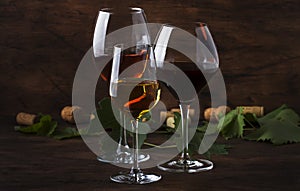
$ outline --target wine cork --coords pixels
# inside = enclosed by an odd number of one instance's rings
[[[264,115],[264,107],[260,106],[239,106],[237,107],[242,108],[242,112],[243,114],[250,113],[254,114],[258,117],[260,117]]]
[[[180,109],[178,108],[174,108],[169,111],[162,111],[160,114],[160,122],[164,122],[166,120],[170,117],[174,117],[174,112],[176,112],[180,113]],[[189,112],[189,117],[191,118],[195,115],[195,111],[194,109],[190,109]]]
[[[79,110],[81,108],[77,106],[68,106],[64,107],[61,111],[61,115],[62,119],[70,123],[75,123],[74,116],[74,114],[75,110]]]
[[[16,118],[16,122],[20,125],[32,125],[34,124],[37,117],[38,116],[34,114],[24,113],[26,112],[21,112],[17,114]]]
[[[174,125],[175,121],[174,117],[168,117],[166,121],[166,124],[168,127],[175,128],[175,123]]]
[[[61,115],[62,119],[70,123],[74,124],[75,122],[74,114],[75,115],[76,113],[76,123],[87,123],[93,118],[95,118],[95,116],[87,113],[88,112],[83,111],[83,109],[81,107],[77,106],[65,106],[61,111]]]
[[[189,117],[193,117],[195,114],[195,110],[193,109],[189,109]],[[181,113],[180,109],[178,108],[174,108],[170,110],[172,114],[173,113],[176,112]]]
[[[231,108],[227,106],[220,106],[217,108],[207,108],[204,112],[204,116],[205,120],[214,122],[218,122],[220,118],[221,118],[226,114],[231,111]]]
[[[221,118],[226,114],[231,111],[231,108],[227,106],[218,106],[220,107],[216,108],[214,114],[216,119],[219,121],[220,119]]]
[[[180,109],[178,108],[173,108],[169,111],[172,113],[176,112],[180,113]]]
[[[174,116],[170,116],[172,117],[168,117],[166,120],[166,125],[171,128],[175,128],[175,120]],[[188,124],[191,124],[192,120],[191,122],[191,118],[188,118]]]
[[[174,116],[173,112],[169,111],[163,111],[161,112],[160,113],[160,122],[163,122],[170,117],[174,117]]]
[[[207,108],[206,110],[205,108],[204,115],[205,120],[215,122],[219,121],[218,120],[215,116],[216,116],[215,113],[216,108]]]

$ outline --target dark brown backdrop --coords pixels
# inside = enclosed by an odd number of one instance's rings
[[[0,5],[0,29],[1,38],[0,87],[1,91],[0,108],[0,114],[12,115],[22,110],[31,112],[58,113],[63,106],[71,103],[72,82],[77,67],[82,57],[91,45],[96,15],[99,9],[106,6],[139,6],[145,9],[149,22],[172,23],[179,27],[188,28],[187,22],[198,21],[203,21],[208,23],[212,32],[220,54],[220,64],[226,81],[229,104],[234,105],[263,105],[269,110],[286,103],[300,111],[299,90],[300,78],[299,74],[300,48],[300,11],[299,0],[247,0],[243,1],[235,0],[201,0],[197,1],[171,0],[143,0],[121,3],[111,0],[92,0],[88,1],[82,0],[33,0],[29,1],[15,0],[1,0]]]

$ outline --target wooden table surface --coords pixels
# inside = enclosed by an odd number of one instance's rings
[[[261,143],[245,141],[237,139],[226,141],[218,140],[232,146],[229,155],[217,156],[213,156],[212,159],[216,167],[211,171],[193,174],[174,174],[161,171],[157,168],[147,169],[149,171],[161,174],[163,176],[162,180],[156,183],[145,185],[125,185],[112,182],[108,177],[124,169],[108,164],[102,163],[97,161],[94,155],[80,138],[59,141],[50,138],[18,133],[13,130],[14,122],[14,118],[10,116],[0,117],[0,190],[6,191],[15,190],[143,190],[228,190],[232,191],[236,190],[240,191],[245,190],[298,190],[300,186],[300,144],[293,144],[280,146],[276,146],[266,143]]]

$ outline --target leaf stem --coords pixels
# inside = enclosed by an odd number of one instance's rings
[[[252,130],[257,128],[253,125],[252,124],[245,116],[244,120],[247,122],[249,123],[247,124],[251,124],[250,125],[253,129]],[[250,128],[244,128],[244,130],[250,130]]]
[[[162,148],[162,149],[167,148],[176,148],[176,145],[162,146],[157,145],[152,143],[144,142],[144,146],[145,145],[153,147]]]

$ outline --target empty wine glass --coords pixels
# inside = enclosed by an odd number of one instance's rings
[[[178,61],[174,54],[167,54],[172,51],[168,46],[169,41],[175,41],[184,44],[185,39],[182,39],[182,35],[180,35],[180,30],[174,26],[164,25],[161,29],[156,40],[155,54],[158,68],[161,73],[170,77],[174,76],[174,81],[176,81],[176,72],[168,70],[168,63],[164,60],[168,60],[182,71],[183,71],[192,83],[197,93],[206,86],[208,80],[212,77],[219,67],[219,61],[217,51],[212,37],[206,24],[201,22],[197,22],[195,28],[195,33],[196,37],[194,42],[190,41],[188,43],[193,45],[191,50],[194,57],[195,55],[197,63],[193,63],[192,61]],[[165,171],[174,172],[185,172],[192,173],[209,170],[213,168],[213,164],[211,161],[204,159],[197,159],[190,156],[188,152],[189,134],[189,115],[190,105],[197,95],[193,94],[188,88],[183,96],[179,97],[169,84],[161,82],[161,84],[166,87],[174,96],[178,101],[181,113],[181,124],[182,152],[174,159],[165,163],[158,165],[158,168]]]

